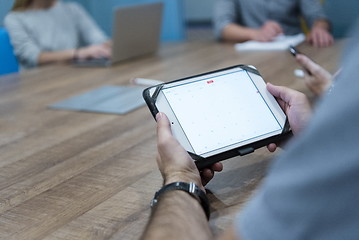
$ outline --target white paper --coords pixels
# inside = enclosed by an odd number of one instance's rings
[[[164,83],[163,81],[151,79],[139,78],[134,78],[130,80],[131,83],[135,85],[148,86],[153,86],[158,85]]]
[[[259,50],[287,50],[290,45],[295,46],[299,44],[305,40],[305,35],[302,33],[299,34],[291,36],[287,36],[283,35],[279,36],[272,41],[270,42],[248,41],[243,43],[239,43],[235,44],[235,49],[238,51]]]

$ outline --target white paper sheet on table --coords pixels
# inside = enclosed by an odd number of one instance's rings
[[[249,41],[243,43],[239,43],[235,44],[235,48],[237,51],[258,50],[287,50],[291,44],[292,45],[295,46],[299,44],[305,40],[305,35],[302,33],[299,34],[291,36],[284,36],[286,35],[279,36],[272,41],[271,42],[267,42]]]

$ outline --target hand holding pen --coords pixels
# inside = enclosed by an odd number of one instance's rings
[[[333,75],[326,70],[318,64],[313,61],[305,55],[301,53],[295,48],[291,46],[289,50],[296,59],[298,63],[302,66],[305,71],[304,76],[305,82],[307,86],[316,96],[320,96],[324,93],[331,87],[333,80]]]

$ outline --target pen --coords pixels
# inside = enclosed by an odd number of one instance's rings
[[[301,52],[297,50],[294,46],[291,45],[289,48],[290,53],[295,57],[298,55],[296,54],[302,54]],[[307,69],[303,67],[306,72],[309,76],[312,76],[312,73]],[[296,73],[299,75],[299,72]]]

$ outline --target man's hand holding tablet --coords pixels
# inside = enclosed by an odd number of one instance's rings
[[[196,162],[198,168],[201,169],[210,166],[216,162],[239,155],[244,155],[252,152],[256,149],[281,140],[291,134],[287,118],[280,105],[267,89],[264,81],[256,69],[245,65],[239,65],[228,68],[202,74],[147,88],[143,94],[147,104],[154,118],[159,111],[165,113],[169,120],[173,135]]]

